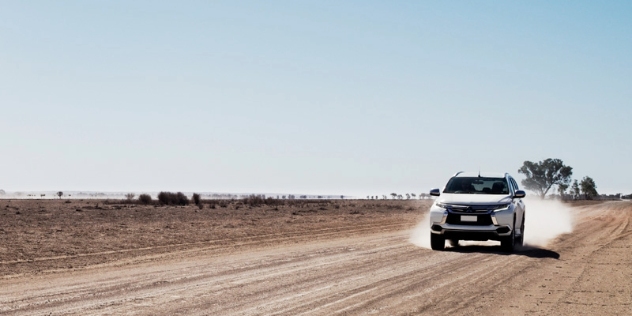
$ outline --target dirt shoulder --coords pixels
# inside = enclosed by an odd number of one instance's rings
[[[69,200],[0,200],[0,276],[5,276],[39,273],[79,268],[149,255],[166,254],[187,249],[212,248],[217,252],[230,250],[236,247],[255,247],[267,244],[293,243],[316,238],[322,239],[332,235],[347,236],[363,233],[362,227],[379,227],[383,230],[399,230],[413,227],[430,205],[430,200],[402,201],[310,201],[294,200],[272,205],[249,206],[239,201],[216,201],[212,204],[204,204],[202,210],[195,205],[183,206],[170,206],[127,204],[121,201]]]

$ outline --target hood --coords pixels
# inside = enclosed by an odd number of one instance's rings
[[[443,193],[435,200],[438,202],[449,204],[481,205],[502,204],[511,202],[511,195],[505,195],[483,194],[453,194]]]

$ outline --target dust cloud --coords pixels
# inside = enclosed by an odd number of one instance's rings
[[[574,219],[571,207],[559,201],[553,200],[543,200],[536,197],[525,199],[526,210],[525,231],[525,244],[535,246],[546,247],[550,241],[563,234],[572,232],[574,224]]]
[[[536,197],[525,199],[526,210],[525,231],[525,238],[524,242],[528,246],[546,247],[549,243],[557,237],[563,234],[572,232],[574,224],[574,219],[571,207],[559,201],[551,200],[542,200]],[[429,212],[412,231],[408,241],[417,246],[430,249],[430,243]],[[460,244],[465,245],[496,245],[500,243],[492,241],[486,242],[471,242],[467,241]]]
[[[430,249],[430,235],[429,210],[418,225],[412,230],[411,235],[408,241],[419,247],[426,248]]]

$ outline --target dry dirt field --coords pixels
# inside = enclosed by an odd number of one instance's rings
[[[360,315],[632,315],[632,202],[585,203],[574,205],[575,227],[573,232],[559,237],[545,247],[528,247],[514,254],[501,253],[497,246],[464,246],[440,252],[418,247],[409,242],[411,231],[426,214],[430,201],[288,201],[281,205],[248,206],[240,202],[222,202],[212,208],[129,205],[119,201],[69,200],[0,200],[0,315]]]

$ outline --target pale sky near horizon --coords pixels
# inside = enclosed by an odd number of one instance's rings
[[[632,160],[632,135],[632,1],[113,1],[1,1],[0,10],[0,188],[9,191],[65,190],[114,191],[264,192],[317,194],[372,195],[412,192],[417,193],[441,186],[458,170],[508,172],[518,179],[524,178],[516,172],[524,162],[556,157],[573,167],[573,178],[593,177],[600,193],[632,193],[629,167]]]

